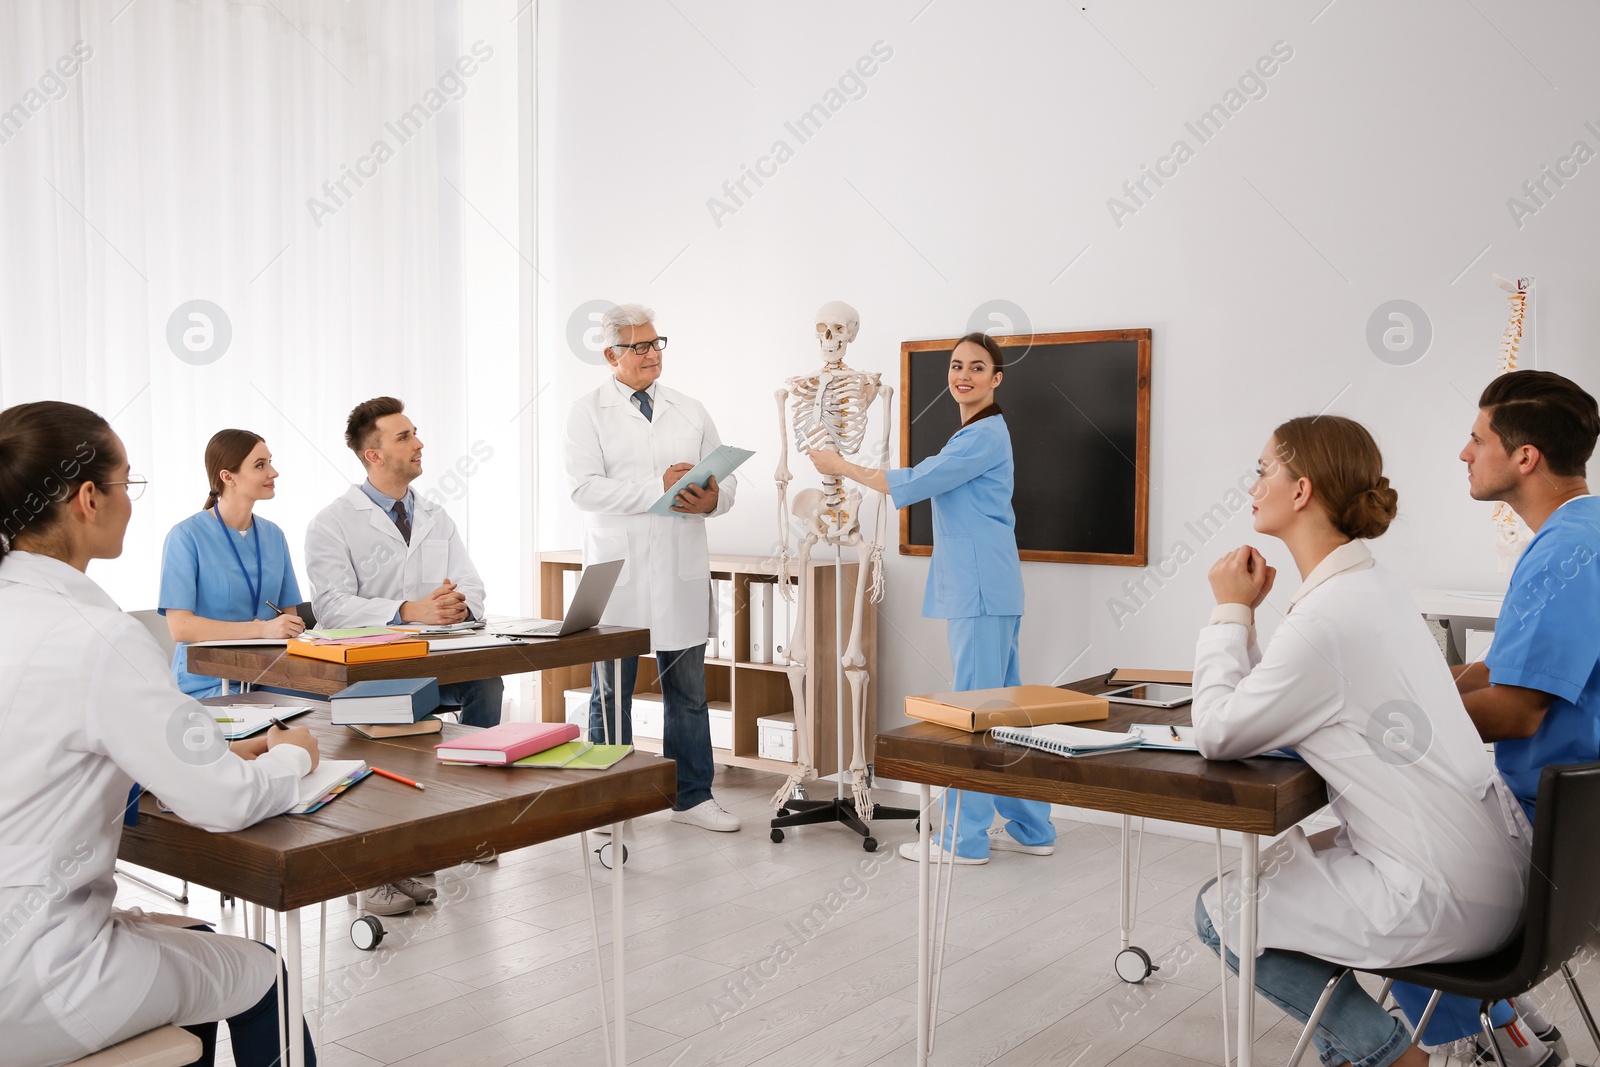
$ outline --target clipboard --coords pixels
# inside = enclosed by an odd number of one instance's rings
[[[704,489],[712,476],[722,481],[755,453],[751,451],[723,444],[710,453],[681,478],[654,504],[648,509],[648,513],[658,515],[681,515],[682,513],[671,511],[676,498],[690,483]]]

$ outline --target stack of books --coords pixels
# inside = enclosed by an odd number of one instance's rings
[[[420,640],[413,634],[384,627],[326,630],[307,630],[298,638],[287,642],[286,650],[289,654],[346,664],[418,658],[428,655],[429,645],[425,640]]]
[[[574,740],[580,732],[577,725],[566,723],[507,722],[484,730],[476,730],[436,745],[436,757],[442,762],[503,766]]]
[[[436,678],[423,678],[361,681],[330,696],[331,720],[334,725],[346,725],[367,738],[383,738],[435,733],[440,731],[443,722],[432,715],[440,705],[440,693]]]

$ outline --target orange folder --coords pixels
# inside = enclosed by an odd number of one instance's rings
[[[418,640],[407,640],[375,644],[342,643],[320,644],[298,639],[287,641],[288,654],[345,664],[362,663],[419,658],[426,656],[429,651],[429,642]]]

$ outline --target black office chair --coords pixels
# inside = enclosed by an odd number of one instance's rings
[[[1425,1027],[1441,992],[1480,1000],[1481,1029],[1500,1062],[1504,1063],[1488,1012],[1495,1002],[1524,994],[1559,970],[1596,1047],[1600,1049],[1600,1031],[1575,979],[1570,963],[1585,947],[1600,943],[1600,769],[1600,763],[1546,766],[1541,775],[1527,892],[1517,931],[1507,945],[1490,956],[1462,962],[1373,970],[1389,982],[1400,980],[1436,990],[1417,1028],[1418,1035]],[[1337,985],[1350,972],[1346,969],[1333,976],[1320,997],[1287,1065],[1296,1067]]]

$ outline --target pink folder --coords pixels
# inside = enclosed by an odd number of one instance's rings
[[[436,744],[436,757],[441,760],[498,765],[508,764],[527,756],[575,739],[580,732],[576,724],[509,722]]]

